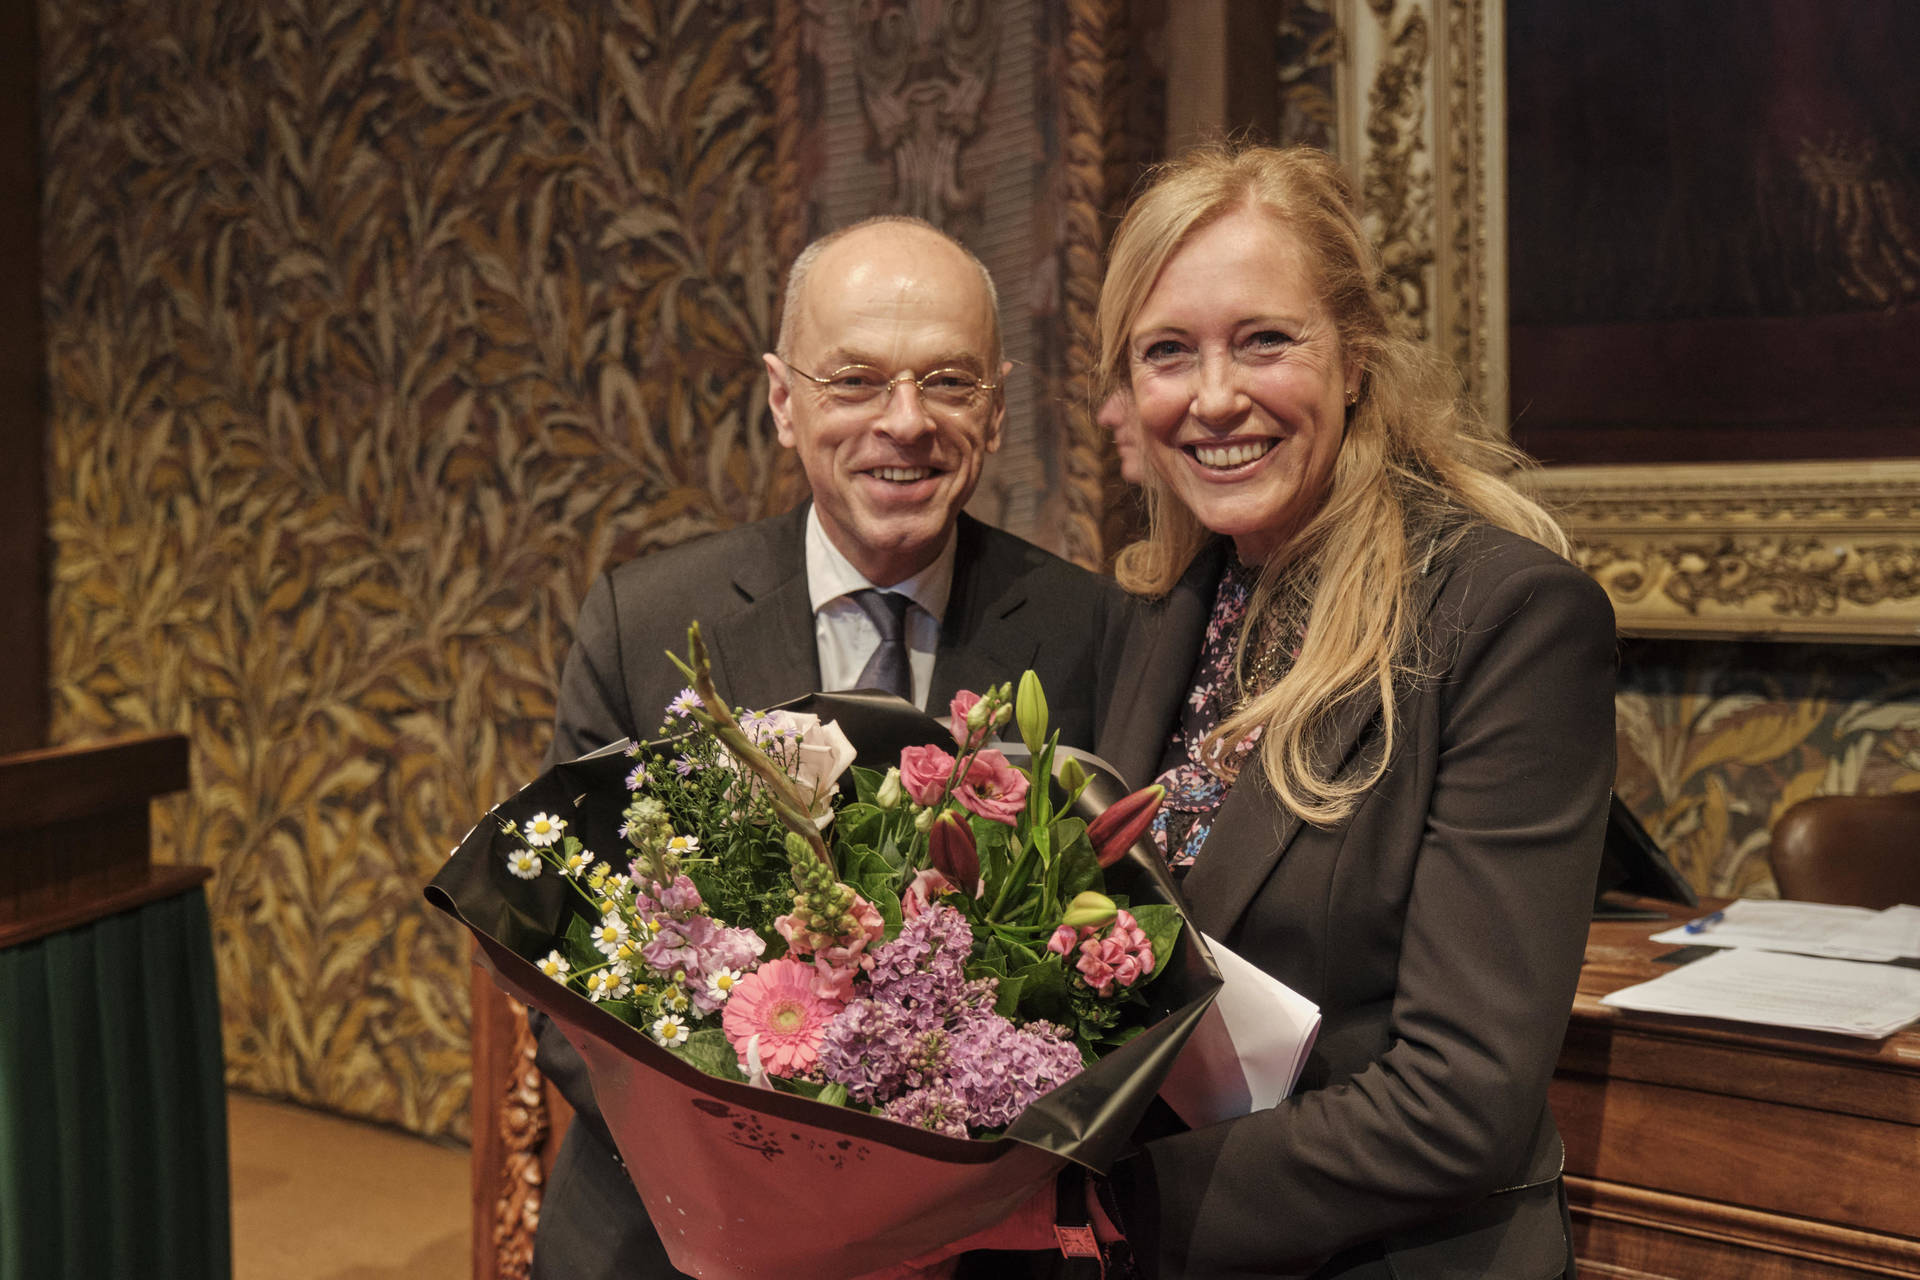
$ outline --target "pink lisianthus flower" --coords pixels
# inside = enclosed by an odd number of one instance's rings
[[[1025,775],[1013,766],[998,749],[987,749],[979,752],[970,763],[965,780],[953,792],[961,804],[975,815],[1010,826],[1015,825],[1026,798],[1029,784]]]
[[[931,907],[937,898],[944,894],[958,891],[956,886],[936,869],[928,868],[919,872],[909,884],[902,898],[903,913],[906,919],[915,919]]]
[[[901,782],[914,802],[923,805],[931,805],[940,799],[955,768],[955,759],[934,745],[909,746],[901,752],[900,769]]]
[[[976,731],[968,725],[968,714],[981,699],[979,695],[971,691],[961,690],[955,694],[950,703],[949,731],[963,753],[984,743],[991,725],[984,725]]]
[[[788,1078],[806,1073],[816,1065],[825,1028],[842,1007],[841,1003],[816,994],[812,967],[795,960],[783,959],[765,963],[735,986],[722,1014],[723,1030],[736,1053],[746,1060],[749,1042],[757,1035],[758,1062],[766,1074]]]

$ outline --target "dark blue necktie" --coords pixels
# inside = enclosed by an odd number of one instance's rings
[[[857,687],[884,690],[911,702],[913,698],[911,670],[904,632],[905,612],[911,601],[904,594],[870,588],[853,592],[850,596],[872,622],[880,634],[880,643],[858,676]]]

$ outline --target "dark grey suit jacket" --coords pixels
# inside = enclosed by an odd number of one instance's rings
[[[814,624],[805,575],[805,506],[795,511],[631,561],[599,578],[583,603],[559,689],[553,759],[571,759],[621,738],[651,738],[666,704],[685,683],[663,651],[685,653],[687,622],[698,618],[710,649],[717,688],[735,705],[762,708],[818,690],[820,683]],[[1134,607],[1112,582],[963,515],[958,524],[954,578],[937,648],[927,709],[942,720],[953,692],[1016,679],[1029,667],[1039,673],[1062,743],[1087,747],[1097,738],[1099,711],[1111,702],[1117,655]],[[542,1204],[533,1273],[542,1280],[676,1276],[614,1151],[577,1053],[536,1014],[540,1067],[575,1107],[579,1117],[564,1141]]]
[[[1499,1277],[1534,1280],[1560,1276],[1571,1263],[1560,1190],[1562,1147],[1545,1101],[1582,958],[1614,765],[1615,630],[1607,596],[1579,570],[1530,541],[1482,527],[1432,562],[1422,581],[1431,676],[1401,693],[1398,734],[1387,773],[1350,819],[1329,830],[1305,826],[1280,806],[1256,767],[1231,790],[1183,887],[1200,928],[1319,1004],[1324,1022],[1297,1092],[1275,1109],[1190,1133],[1172,1122],[1113,1174],[1130,1235],[1147,1273],[1163,1277]],[[1122,656],[1122,684],[1098,751],[1136,784],[1152,777],[1189,687],[1224,554],[1218,545],[1202,556]],[[1353,715],[1321,744],[1338,761],[1381,750],[1378,715]]]

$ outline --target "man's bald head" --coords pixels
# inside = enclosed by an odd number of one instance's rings
[[[776,352],[784,358],[792,358],[804,308],[804,295],[809,280],[820,260],[834,250],[843,253],[863,243],[912,243],[919,240],[936,253],[943,247],[961,256],[977,276],[991,314],[991,350],[985,352],[990,368],[997,369],[1001,359],[1002,339],[997,289],[986,266],[959,241],[925,220],[907,215],[878,215],[825,234],[805,247],[792,263],[784,296]]]

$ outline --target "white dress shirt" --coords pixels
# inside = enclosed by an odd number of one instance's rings
[[[876,587],[835,548],[818,519],[817,510],[810,507],[806,522],[806,563],[810,601],[814,612],[816,645],[824,691],[852,689],[881,641],[877,628],[850,596],[853,591]],[[925,710],[937,648],[939,625],[951,592],[956,540],[951,529],[941,553],[926,569],[885,589],[906,595],[912,603],[905,613],[905,631],[915,704]]]

